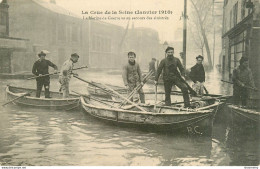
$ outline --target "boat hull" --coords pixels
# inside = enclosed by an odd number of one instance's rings
[[[79,96],[73,95],[70,96],[72,97],[65,99],[63,99],[61,95],[57,92],[51,92],[51,94],[52,98],[38,98],[34,97],[35,95],[36,90],[32,89],[20,88],[21,87],[8,86],[6,89],[6,91],[7,99],[10,100],[14,99],[20,96],[21,94],[30,92],[30,96],[25,96],[13,101],[13,103],[20,106],[24,106],[38,108],[54,109],[54,110],[58,109],[59,110],[69,110],[78,107],[80,104],[80,100]]]
[[[199,135],[205,135],[210,136],[212,132],[213,118],[217,110],[213,109],[202,111],[194,111],[176,110],[169,108],[163,108],[160,113],[146,112],[142,112],[130,110],[126,110],[114,108],[109,108],[96,106],[87,102],[82,96],[81,100],[82,106],[85,112],[93,117],[94,117],[103,121],[109,122],[113,124],[124,126],[133,126],[143,130],[156,131],[160,131],[169,132],[173,134],[182,133],[186,134]]]

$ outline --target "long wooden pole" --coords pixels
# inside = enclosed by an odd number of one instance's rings
[[[80,80],[89,84],[95,85],[96,87],[101,89],[107,92],[107,90],[109,90],[122,99],[125,100],[130,103],[134,106],[141,110],[141,111],[145,112],[147,111],[136,104],[132,102],[128,99],[123,96],[111,88],[107,86],[104,84],[99,83],[103,86],[105,87],[103,88],[100,86],[94,84],[88,81],[77,76],[72,76]]]
[[[3,104],[2,106],[4,106],[10,103],[23,97],[31,95],[29,94],[33,92],[29,92],[27,93],[26,93],[22,95],[11,100]]]
[[[61,73],[59,72],[55,73],[52,73],[39,76],[36,76],[32,77],[26,79],[28,80],[35,79],[39,77],[43,77],[56,74]],[[89,68],[86,66],[82,66],[84,67],[81,67],[73,69],[71,70],[77,70],[85,68]]]
[[[131,99],[135,94],[138,90],[140,90],[147,81],[147,80],[152,74],[152,69],[144,78],[142,82],[143,82],[143,86],[142,84],[139,84],[127,97],[127,99]],[[120,107],[124,105],[125,103],[126,105],[126,101],[124,101],[124,103],[123,101],[121,105],[120,103]]]
[[[259,90],[256,88],[255,88],[248,86],[242,86],[245,88],[257,91]],[[235,84],[234,83],[229,81],[223,80],[220,81],[231,84]]]

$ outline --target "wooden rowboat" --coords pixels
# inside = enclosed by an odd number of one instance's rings
[[[58,109],[67,110],[75,108],[79,106],[80,101],[80,97],[77,95],[71,95],[70,93],[70,97],[65,99],[61,96],[63,95],[58,92],[50,92],[52,98],[37,98],[35,97],[36,93],[36,90],[34,89],[23,88],[21,87],[7,86],[6,89],[7,99],[10,100],[14,99],[26,93],[31,93],[29,94],[31,95],[22,97],[12,102],[15,104],[23,106],[35,107],[39,108]],[[44,93],[41,94],[44,95]]]
[[[237,105],[231,104],[227,104],[227,111],[231,117],[231,120],[234,122],[244,126],[245,124],[249,124],[253,126],[259,126],[255,128],[259,128],[260,120],[260,114],[259,109],[251,109],[243,108]]]
[[[224,102],[218,102],[211,104],[211,105],[196,109],[190,109],[173,107],[161,106],[157,106],[156,110],[157,111],[153,112],[154,106],[150,105],[142,105],[140,106],[146,110],[146,112],[139,111],[132,106],[127,105],[120,108],[121,109],[117,108],[120,102],[111,100],[102,100],[102,102],[94,100],[89,97],[88,98],[81,96],[81,103],[83,108],[86,113],[96,118],[119,125],[128,126],[130,125],[142,129],[154,131],[164,131],[168,132],[179,133],[205,135],[211,135],[212,127],[213,123],[213,119],[219,107]]]

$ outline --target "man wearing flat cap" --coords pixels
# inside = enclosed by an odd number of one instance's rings
[[[65,98],[69,97],[69,84],[72,73],[73,75],[72,71],[74,64],[74,63],[78,62],[79,56],[77,53],[75,53],[71,54],[71,55],[70,59],[69,59],[62,64],[64,65],[62,65],[59,77],[59,81],[60,85],[61,85],[60,90],[63,94],[63,98]]]
[[[251,70],[249,67],[248,57],[243,56],[240,60],[240,64],[237,68],[233,70],[233,74],[232,78],[233,82],[233,103],[239,105],[241,101],[242,105],[242,106],[246,106],[249,94],[249,90],[248,87],[250,87],[254,90],[255,86]]]
[[[123,81],[128,91],[128,93],[131,93],[135,88],[136,87],[140,84],[143,86],[144,85],[142,81],[143,81],[142,76],[141,70],[139,64],[135,61],[136,57],[136,54],[133,52],[128,52],[128,62],[127,64],[123,66],[123,70],[122,75]],[[138,91],[141,103],[145,103],[145,96],[142,88],[139,90]]]
[[[186,84],[180,79],[180,73],[183,77],[185,74],[185,70],[180,61],[178,58],[174,57],[174,48],[172,47],[167,47],[166,51],[165,49],[166,55],[167,57],[165,58],[161,61],[157,70],[157,73],[155,77],[155,86],[156,84],[157,86],[159,77],[163,69],[163,77],[165,92],[165,105],[167,106],[171,106],[171,90],[173,85],[175,85],[179,88],[180,88],[183,94],[184,103],[184,107],[190,107],[190,103],[189,99],[188,88]]]
[[[40,98],[42,88],[44,85],[45,91],[45,98],[51,98],[50,95],[49,89],[50,87],[50,77],[48,76],[39,77],[41,76],[44,75],[49,74],[48,69],[49,71],[49,66],[54,68],[55,70],[55,72],[56,74],[58,69],[57,66],[50,61],[46,59],[45,60],[46,54],[44,51],[42,51],[38,54],[39,58],[34,64],[32,69],[32,73],[37,76],[39,76],[36,78],[37,86],[36,97]]]
[[[204,93],[204,87],[205,77],[205,73],[204,68],[202,63],[204,58],[204,57],[200,55],[199,54],[196,58],[197,63],[191,68],[191,71],[189,77],[190,75],[190,79],[195,83],[192,86],[194,91],[199,95],[203,95]]]

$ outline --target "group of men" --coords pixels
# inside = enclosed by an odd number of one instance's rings
[[[149,64],[149,71],[152,71],[155,76],[155,85],[158,85],[158,80],[162,72],[165,92],[165,106],[171,106],[171,94],[172,86],[175,85],[180,88],[183,94],[184,107],[190,108],[190,103],[189,92],[190,88],[184,79],[186,79],[185,70],[180,60],[176,57],[174,57],[174,47],[168,47],[165,51],[166,57],[162,59],[156,72],[155,64],[156,60],[154,57]],[[253,88],[255,88],[251,70],[248,66],[248,58],[243,56],[240,60],[240,66],[234,70],[233,75],[233,93],[234,103],[238,105],[241,100],[243,105],[245,105],[248,97],[248,88],[245,86],[250,86]],[[32,71],[37,77],[36,79],[37,83],[37,90],[36,97],[40,97],[41,92],[43,85],[45,89],[45,97],[50,99],[49,85],[50,87],[50,79],[48,69],[49,66],[54,68],[56,74],[58,69],[57,66],[50,61],[45,59],[46,53],[42,52],[38,53],[39,59],[34,63]],[[139,85],[143,86],[143,79],[141,70],[139,65],[136,61],[136,54],[133,52],[128,52],[128,62],[123,67],[122,75],[124,84],[127,89],[128,93],[134,90]],[[204,93],[205,88],[204,84],[205,80],[205,71],[202,63],[204,59],[203,56],[200,55],[196,57],[197,62],[191,69],[189,77],[193,82],[192,88],[196,93],[197,95],[202,96]],[[60,90],[63,94],[63,98],[69,97],[69,82],[71,77],[74,64],[78,61],[79,57],[78,53],[73,53],[69,60],[65,61],[61,68],[60,75],[59,73]],[[141,103],[145,103],[145,96],[142,88],[138,91]]]
[[[38,54],[39,58],[39,59],[35,62],[32,69],[32,73],[37,76],[36,81],[37,86],[36,97],[40,98],[41,93],[43,85],[44,86],[45,92],[45,98],[51,98],[49,89],[50,87],[50,80],[49,71],[49,66],[54,68],[54,73],[57,74],[58,72],[58,67],[53,63],[45,58],[46,56],[46,52],[42,51]],[[59,76],[60,90],[63,94],[63,98],[65,98],[69,97],[69,84],[73,69],[74,63],[78,62],[79,56],[77,53],[73,53],[70,58],[63,63]]]

